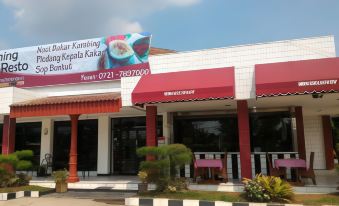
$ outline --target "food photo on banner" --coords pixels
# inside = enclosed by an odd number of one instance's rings
[[[121,77],[138,76],[145,75],[150,73],[148,58],[150,50],[151,34],[144,31],[144,33],[136,33],[83,40],[60,43],[0,51],[0,87],[16,86],[19,87],[29,87],[55,85],[79,83],[120,79]]]

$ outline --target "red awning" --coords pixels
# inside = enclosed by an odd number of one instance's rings
[[[178,72],[155,74],[147,75],[142,77],[136,86],[132,94],[132,100],[133,104],[156,103],[191,101],[202,100],[234,98],[234,70],[233,66],[228,68],[209,69],[199,70]]]
[[[256,65],[255,67],[256,93],[257,97],[286,95],[305,94],[311,93],[334,92],[339,91],[339,58],[327,58],[323,59],[319,59],[298,61],[266,64]]]
[[[10,107],[10,118],[26,117],[47,116],[63,115],[78,114],[91,114],[102,113],[119,112],[121,107],[121,102],[120,95],[115,93],[108,93],[104,94],[77,95],[71,96],[47,97],[12,104]]]

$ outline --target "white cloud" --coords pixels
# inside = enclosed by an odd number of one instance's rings
[[[168,3],[171,4],[179,6],[188,6],[193,5],[201,1],[199,0],[168,0]]]
[[[144,30],[138,19],[170,7],[184,7],[191,6],[200,2],[200,0],[133,0],[98,0],[94,1],[80,0],[0,0],[6,6],[12,10],[15,19],[15,23],[12,27],[13,31],[17,32],[23,36],[31,39],[43,41],[60,41],[77,39],[101,36],[112,34],[120,34],[132,32],[138,32]]]

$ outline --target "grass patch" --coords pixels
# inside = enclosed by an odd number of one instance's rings
[[[159,198],[178,199],[190,199],[199,200],[214,201],[237,202],[249,202],[245,197],[244,193],[228,192],[201,191],[195,191],[169,192],[165,192],[161,193],[152,191],[146,193],[138,195],[141,197]],[[339,193],[334,193],[332,194],[302,194],[304,195],[299,194],[295,195],[292,204],[317,205],[339,205]]]
[[[335,193],[331,194],[315,194],[305,195],[295,195],[295,202],[300,204],[311,205],[325,205],[323,204],[330,205],[339,205],[339,193]]]
[[[52,188],[40,187],[41,186],[28,185],[28,186],[12,187],[4,188],[0,188],[0,193],[7,193],[21,191],[36,191],[43,192],[53,190]]]
[[[242,202],[246,201],[243,197],[241,193],[233,193],[222,192],[196,191],[192,191],[172,192],[167,192],[159,193],[152,191],[140,195],[140,196],[145,197],[159,198],[178,199],[191,199],[198,200],[215,201],[236,202]]]

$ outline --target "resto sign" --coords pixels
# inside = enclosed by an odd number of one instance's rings
[[[0,51],[0,87],[4,87],[12,85],[19,87],[29,87],[91,82],[120,79],[121,77],[138,76],[145,75],[150,73],[148,58],[150,47],[151,35],[148,33],[135,33],[123,35],[67,42],[38,46]]]

